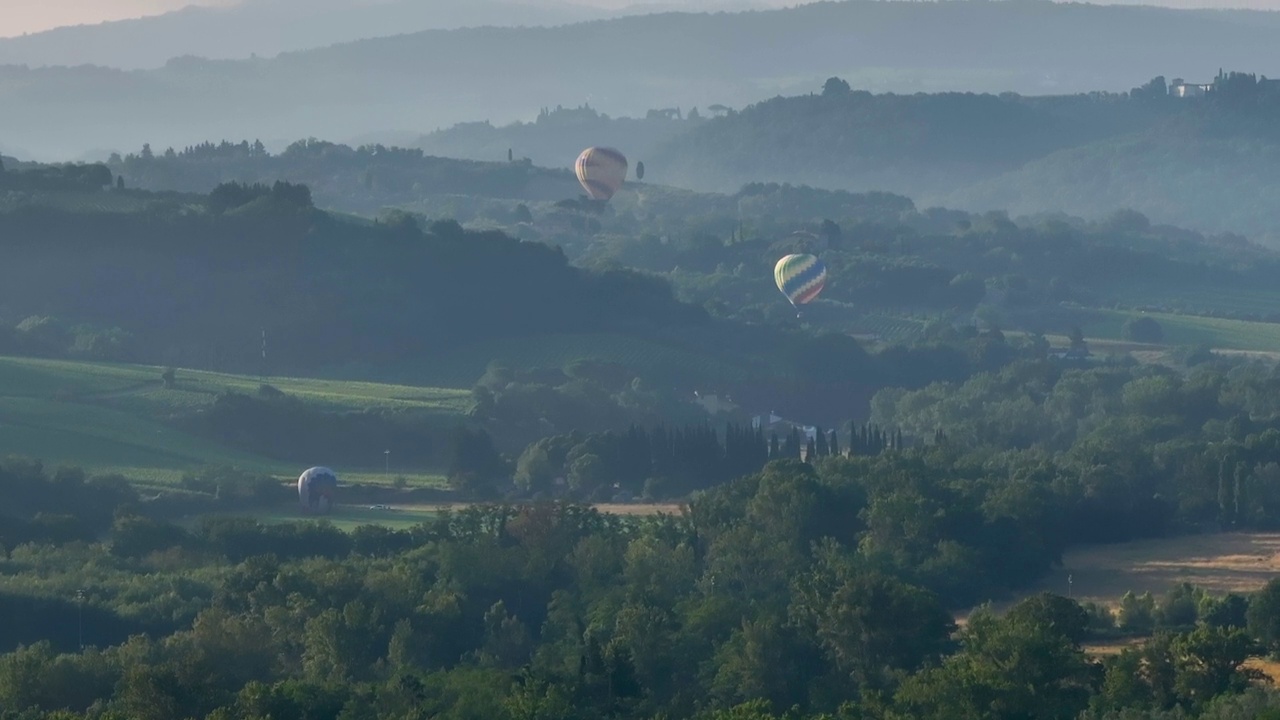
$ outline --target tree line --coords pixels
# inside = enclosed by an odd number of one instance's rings
[[[0,582],[5,651],[0,657],[0,708],[13,718],[448,718],[646,718],[676,716],[712,720],[904,720],[908,718],[1224,718],[1280,704],[1271,690],[1253,689],[1248,657],[1280,649],[1280,581],[1256,593],[1217,596],[1181,586],[1160,597],[1127,596],[1117,613],[1047,593],[1022,600],[1002,615],[980,607],[957,629],[951,610],[1017,587],[1052,563],[1051,528],[1011,497],[1043,485],[993,467],[977,482],[964,477],[955,453],[911,448],[876,456],[772,461],[760,471],[697,495],[682,515],[624,519],[572,504],[497,505],[447,512],[407,530],[364,525],[346,534],[324,523],[270,524],[224,516],[181,526],[117,505],[107,533],[93,539],[31,540],[8,549]],[[1154,632],[1153,638],[1101,661],[1085,653],[1084,642]]]

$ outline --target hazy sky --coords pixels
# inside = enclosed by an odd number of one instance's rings
[[[14,36],[65,25],[86,24],[161,13],[191,4],[229,4],[235,0],[150,0],[0,0],[4,9],[0,11],[0,36]]]
[[[88,24],[158,14],[191,5],[214,6],[234,5],[254,0],[0,0],[0,38],[45,30],[65,25]],[[704,8],[708,6],[725,7],[736,5],[748,6],[797,4],[806,0],[521,0],[517,0],[531,4],[574,4],[614,9],[629,6],[647,4]],[[356,2],[376,2],[379,0],[352,0]]]
[[[0,37],[20,35],[66,25],[95,23],[161,13],[189,5],[232,5],[251,0],[0,0]],[[610,8],[647,4],[695,9],[705,9],[710,6],[725,8],[739,5],[743,7],[766,5],[778,6],[801,4],[811,0],[567,0],[573,4]],[[1157,4],[1178,7],[1245,7],[1276,10],[1280,8],[1280,0],[1121,0],[1127,4]],[[546,3],[564,4],[565,0],[523,0],[531,4]],[[1109,0],[1092,0],[1103,4]],[[378,0],[358,0],[372,3]]]

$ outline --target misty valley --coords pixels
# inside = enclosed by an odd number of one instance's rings
[[[1280,124],[1279,12],[1013,0],[639,3],[234,0],[152,7],[111,0],[112,22],[50,21],[49,30],[0,32],[0,720],[1224,720],[1280,718]],[[50,17],[19,8],[11,17],[32,27]]]

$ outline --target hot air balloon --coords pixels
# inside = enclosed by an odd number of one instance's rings
[[[775,266],[775,280],[778,288],[789,300],[797,308],[814,300],[824,287],[827,274],[826,265],[816,256],[808,254],[791,254],[780,259]]]
[[[628,161],[623,154],[613,148],[592,147],[583,151],[576,161],[575,170],[578,179],[590,198],[599,201],[608,201],[621,187],[626,177],[628,169]]]
[[[329,511],[338,482],[337,476],[331,469],[324,467],[312,467],[302,473],[298,480],[298,490],[300,503],[305,511],[312,512],[324,513]]]

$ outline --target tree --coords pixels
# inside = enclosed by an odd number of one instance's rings
[[[1081,648],[1062,633],[1032,615],[997,618],[987,610],[979,610],[971,616],[961,636],[962,651],[945,659],[939,667],[928,669],[906,680],[894,699],[904,716],[928,720],[986,720],[991,719],[1066,720],[1077,717],[1086,707],[1091,693],[1093,671]]]
[[[548,453],[538,442],[527,447],[517,461],[514,478],[516,485],[525,492],[530,494],[549,490],[556,471]]]
[[[490,665],[507,669],[518,668],[527,662],[531,651],[531,639],[525,625],[517,618],[508,613],[503,602],[499,600],[485,614],[483,619],[485,630],[484,644],[478,654],[482,664]]]
[[[1122,597],[1117,617],[1117,625],[1120,630],[1135,634],[1144,634],[1150,632],[1155,626],[1155,601],[1149,592],[1139,596],[1130,591]]]
[[[454,432],[450,442],[447,474],[450,484],[458,490],[479,496],[490,495],[497,483],[508,478],[506,464],[497,450],[489,433],[482,429],[457,428]]]
[[[124,557],[141,558],[153,552],[160,552],[185,545],[189,538],[186,532],[180,527],[159,521],[134,515],[117,518],[111,530],[111,553]]]
[[[1273,654],[1280,650],[1280,577],[1270,581],[1250,598],[1247,614],[1248,630],[1267,650]]]
[[[1131,341],[1152,344],[1157,344],[1163,341],[1163,328],[1155,319],[1148,316],[1144,316],[1130,319],[1123,326],[1123,336]]]
[[[835,246],[839,245],[843,237],[841,226],[829,219],[823,219],[821,231],[822,235],[831,246]]]
[[[1135,96],[1154,100],[1168,97],[1168,85],[1164,76],[1156,76],[1152,80],[1138,88],[1134,89],[1131,94]]]
[[[1060,633],[1064,638],[1076,645],[1082,643],[1088,635],[1089,616],[1086,610],[1073,600],[1050,593],[1045,592],[1022,601],[1012,608],[1006,615],[1006,620],[1026,623]]]
[[[822,94],[825,97],[830,97],[843,96],[851,94],[852,89],[848,82],[838,77],[830,77],[824,84]]]
[[[594,454],[587,453],[577,457],[572,461],[568,470],[568,482],[571,489],[585,496],[593,492],[603,485],[605,481],[604,472],[604,464],[601,458]]]
[[[1247,615],[1249,604],[1247,597],[1234,593],[1230,593],[1222,598],[1216,598],[1210,595],[1205,595],[1200,613],[1203,622],[1207,625],[1215,627],[1242,629],[1248,627],[1248,619]]]
[[[14,330],[15,341],[23,352],[42,356],[56,356],[64,354],[69,347],[70,339],[66,325],[57,318],[48,316],[30,316],[18,324]]]
[[[712,684],[712,692],[725,705],[749,701],[763,702],[761,707],[785,708],[790,706],[803,687],[805,676],[803,670],[804,654],[793,629],[777,619],[766,615],[753,619],[744,619],[741,625],[717,651],[715,659],[716,674]]]
[[[843,556],[838,546],[829,541],[819,546],[816,569],[797,578],[793,585],[794,598],[790,611],[792,621],[811,634],[832,663],[858,686],[869,688],[887,688],[897,671],[913,671],[925,664],[933,664],[950,645],[954,622],[935,594],[880,573],[855,569]]]
[[[1087,351],[1087,344],[1082,331],[1078,326],[1072,326],[1069,331],[1068,336],[1071,350],[1079,351]]]

